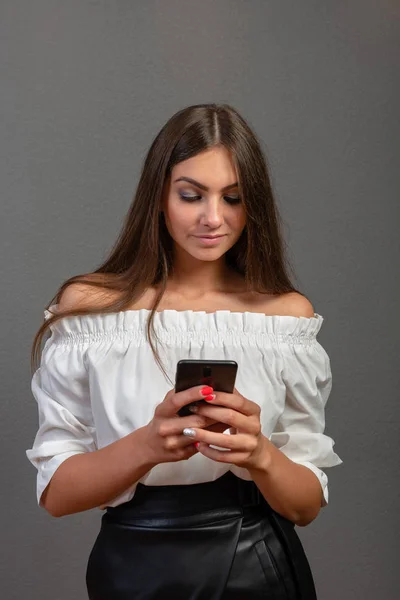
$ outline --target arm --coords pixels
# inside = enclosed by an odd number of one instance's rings
[[[153,466],[144,455],[142,442],[143,432],[140,428],[123,438],[101,449],[97,449],[96,432],[91,406],[88,376],[85,364],[86,343],[66,343],[53,333],[44,347],[40,367],[33,376],[31,388],[38,405],[39,425],[33,447],[26,451],[27,457],[37,469],[37,502],[53,516],[57,517],[90,509],[107,503],[137,481]],[[59,304],[60,310],[82,307],[87,300],[86,286],[74,285],[66,289]]]
[[[101,449],[97,448],[95,425],[91,408],[89,383],[85,362],[85,345],[76,343],[62,343],[55,337],[48,340],[42,354],[41,366],[33,375],[31,388],[38,405],[39,427],[32,447],[26,451],[27,457],[37,469],[37,502],[53,516],[57,517],[86,510],[105,504],[136,482],[153,466],[144,454],[143,427]]]
[[[328,504],[328,479],[321,467],[329,467],[341,464],[342,460],[333,450],[334,441],[324,433],[325,425],[325,407],[332,388],[332,378],[329,357],[323,348],[314,337],[309,344],[285,343],[280,344],[284,360],[283,378],[286,388],[285,407],[270,438],[263,440],[265,450],[258,469],[249,469],[256,484],[273,508],[300,526],[305,526],[316,518],[321,508]],[[314,316],[314,309],[306,299],[292,294],[291,305],[286,308],[289,315],[310,317]]]
[[[117,496],[146,474],[154,465],[149,463],[142,441],[143,435],[143,427],[103,448],[92,452],[77,454],[66,459],[57,469],[43,494],[41,504],[52,516],[59,517],[91,509],[107,503],[111,499]]]
[[[264,459],[260,461],[258,468],[248,468],[251,477],[269,504],[274,510],[299,526],[306,526],[317,517],[322,505],[322,492],[319,480],[309,468],[294,462],[272,444],[267,438],[263,437],[264,448],[261,453]]]

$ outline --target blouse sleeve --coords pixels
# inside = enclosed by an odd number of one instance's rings
[[[83,345],[76,343],[64,343],[54,340],[54,335],[47,340],[42,353],[40,366],[33,375],[31,389],[38,406],[38,416],[39,426],[32,447],[26,451],[27,458],[37,468],[37,479],[36,488],[38,505],[41,505],[41,496],[57,468],[70,456],[96,450],[95,431],[91,409],[87,370],[85,366]]]
[[[315,338],[305,341],[292,343],[291,341],[279,344],[284,355],[283,378],[286,389],[285,407],[270,438],[274,445],[293,461],[307,467],[314,472],[320,482],[323,493],[321,507],[327,506],[329,500],[328,487],[328,479],[322,468],[336,466],[343,462],[333,449],[335,441],[330,437],[324,434],[325,424],[325,407],[332,388],[332,377],[329,357],[321,345]]]

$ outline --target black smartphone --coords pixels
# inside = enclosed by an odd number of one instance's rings
[[[179,392],[198,385],[209,385],[216,391],[220,391],[228,393],[233,393],[235,385],[236,376],[238,367],[237,362],[232,360],[213,360],[191,359],[186,359],[178,361],[177,365],[175,381],[175,391]],[[200,399],[181,408],[177,414],[180,416],[186,416],[192,414],[189,409],[189,406],[207,402]]]

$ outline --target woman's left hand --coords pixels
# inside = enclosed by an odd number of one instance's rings
[[[209,458],[218,462],[228,463],[250,469],[262,469],[268,467],[271,458],[269,448],[270,441],[261,433],[261,427],[260,418],[261,410],[259,405],[243,396],[234,387],[234,394],[214,391],[215,398],[208,403],[199,405],[196,410],[196,414],[205,416],[227,425],[225,429],[231,428],[231,435],[212,431],[211,429],[191,428],[183,433],[193,438],[199,444],[196,444],[198,451]],[[214,449],[209,447],[211,445],[228,448],[228,451]]]

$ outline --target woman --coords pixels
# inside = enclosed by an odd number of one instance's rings
[[[87,563],[86,582],[90,600],[155,599],[220,600],[268,598],[312,600],[316,595],[310,567],[294,527],[308,525],[328,502],[327,478],[322,468],[341,464],[330,437],[324,435],[324,409],[332,386],[329,359],[316,337],[323,320],[310,303],[290,282],[279,220],[265,160],[257,138],[237,111],[228,105],[193,105],[176,113],[162,129],[149,149],[134,199],[117,242],[108,259],[95,272],[66,280],[45,311],[45,321],[35,337],[32,358],[34,363],[43,334],[50,325],[52,334],[44,346],[40,368],[33,373],[32,391],[39,405],[40,426],[27,458],[37,467],[37,502],[55,517],[99,507],[105,510],[100,530]],[[232,395],[200,386],[175,394],[173,381],[177,361],[183,358],[230,359],[238,363],[236,386]],[[177,410],[201,398],[207,399],[191,415],[178,417]]]

